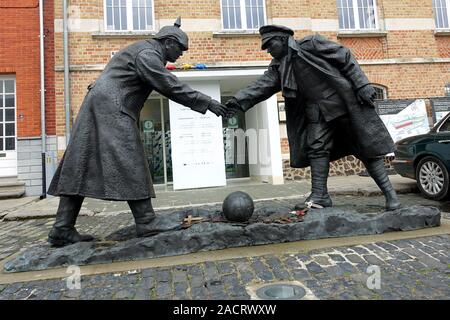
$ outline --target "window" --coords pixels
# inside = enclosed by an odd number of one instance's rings
[[[378,28],[376,4],[376,0],[337,0],[337,4],[339,19],[339,28],[343,30],[359,30],[376,29]]]
[[[450,0],[433,0],[433,8],[435,19],[436,28],[439,29],[449,29],[450,27],[449,23],[450,13]]]
[[[106,31],[134,31],[153,30],[154,28],[153,9],[153,0],[105,0],[105,11]]]
[[[383,86],[379,85],[372,84],[374,85],[371,85],[374,87],[376,94],[375,100],[382,100],[387,99],[387,88]]]
[[[253,30],[257,29],[265,24],[265,0],[221,0],[222,16],[223,29],[228,30],[242,30],[244,29]]]
[[[444,90],[445,96],[449,96],[450,98],[450,83],[448,83],[444,88]]]

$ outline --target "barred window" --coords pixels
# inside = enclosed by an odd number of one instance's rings
[[[387,99],[387,88],[381,85],[373,84],[371,85],[374,87],[376,94],[375,100],[382,100]]]
[[[265,0],[221,0],[223,29],[230,30],[240,30],[244,29],[253,30],[257,29],[265,24]]]
[[[124,31],[147,30],[154,30],[153,7],[153,0],[105,0],[105,9],[106,31]]]
[[[359,30],[376,29],[378,28],[376,4],[376,0],[337,0],[337,4],[339,19],[339,28],[343,30]]]
[[[445,96],[446,96],[450,97],[450,83],[446,84],[444,88],[444,92]]]
[[[435,19],[436,28],[439,29],[449,29],[450,27],[449,23],[450,17],[450,0],[433,0],[433,8]]]

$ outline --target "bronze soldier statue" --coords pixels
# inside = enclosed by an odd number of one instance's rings
[[[90,241],[94,239],[91,235],[81,235],[76,231],[75,225],[84,197],[89,197],[108,200],[119,200],[128,202],[135,220],[138,237],[151,235],[159,231],[154,223],[155,215],[151,201],[155,196],[153,185],[138,126],[140,112],[150,93],[154,90],[174,101],[203,114],[210,110],[218,116],[226,116],[226,107],[210,97],[197,91],[182,83],[165,68],[167,61],[174,62],[188,49],[188,36],[180,28],[181,22],[179,17],[173,26],[165,26],[151,39],[136,42],[116,53],[94,83],[90,85],[72,129],[70,141],[49,188],[48,193],[60,197],[60,201],[55,222],[48,236],[48,241],[55,246],[61,246],[82,241]]]
[[[290,152],[291,167],[301,168],[310,166],[312,186],[310,195],[303,204],[296,205],[297,209],[304,208],[305,204],[310,207],[332,207],[332,202],[327,189],[327,180],[329,172],[329,162],[350,154],[354,155],[363,162],[368,172],[385,195],[387,210],[394,210],[402,207],[390,182],[383,160],[383,156],[394,151],[394,143],[383,123],[375,111],[374,104],[375,91],[349,49],[337,43],[328,40],[319,34],[308,36],[300,40],[294,40],[294,31],[284,26],[266,25],[259,29],[262,40],[262,50],[266,50],[272,55],[273,59],[264,75],[231,98],[226,104],[229,109],[246,111],[258,103],[281,91],[285,101],[286,121]]]

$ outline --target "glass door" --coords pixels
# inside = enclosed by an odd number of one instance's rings
[[[0,77],[0,176],[17,176],[17,144],[16,137],[17,139],[16,128],[16,91],[15,80],[14,78]]]
[[[165,98],[153,98],[153,97],[147,100],[141,112],[140,120],[141,134],[142,140],[144,145],[144,149],[153,181],[154,184],[167,184],[173,181],[172,167],[171,162],[171,150],[170,127],[168,100]]]

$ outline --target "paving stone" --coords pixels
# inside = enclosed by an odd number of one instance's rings
[[[245,284],[249,283],[255,280],[256,278],[255,274],[251,271],[242,271],[239,273],[241,281]]]
[[[315,258],[314,256],[314,261],[318,264],[323,267],[326,266],[330,266],[331,264],[331,263],[327,257],[321,256],[316,256]]]
[[[365,260],[358,256],[359,255],[353,254],[349,254],[345,256],[347,257],[346,258],[353,263],[365,263]]]
[[[372,265],[377,265],[379,266],[383,264],[384,262],[376,257],[377,256],[369,254],[367,255],[363,255],[363,257],[367,262],[368,263]]]
[[[311,262],[306,265],[306,266],[309,272],[313,274],[318,273],[325,272],[325,270],[318,264],[314,262]]]
[[[345,262],[345,258],[343,256],[335,254],[329,254],[329,256],[333,261],[338,262]]]
[[[226,262],[227,261],[223,262],[219,262],[217,263],[217,267],[218,269],[221,274],[231,273],[235,272],[235,269],[232,263],[230,262]]]
[[[170,283],[166,282],[158,282],[155,288],[157,297],[161,297],[170,295],[172,292],[172,288]]]
[[[187,292],[188,288],[188,284],[185,282],[174,283],[174,289],[175,295],[177,298],[184,299],[188,299],[188,295]]]
[[[274,276],[270,270],[259,260],[254,259],[252,263],[252,264],[251,264],[256,276],[262,280],[266,281],[275,279],[274,278]]]

